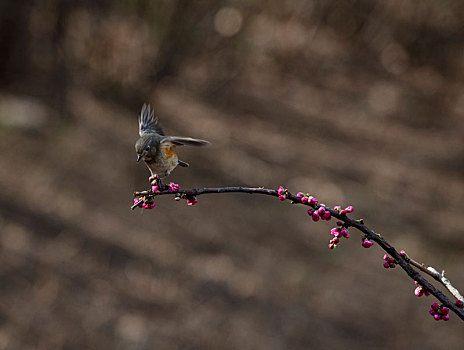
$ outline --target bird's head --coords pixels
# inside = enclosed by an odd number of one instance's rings
[[[153,137],[150,135],[144,135],[138,139],[135,145],[135,149],[137,154],[137,163],[141,160],[147,161],[151,161],[154,156],[156,153],[155,141]]]

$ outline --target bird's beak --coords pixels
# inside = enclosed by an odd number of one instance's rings
[[[142,156],[140,155],[138,155],[137,158],[137,162],[139,162],[141,160]]]

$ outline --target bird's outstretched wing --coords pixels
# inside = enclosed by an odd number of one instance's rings
[[[161,143],[168,142],[172,143],[173,145],[182,146],[180,145],[197,146],[205,146],[210,145],[210,142],[203,140],[199,139],[195,139],[188,137],[168,136],[166,137],[165,137],[160,141]]]
[[[139,117],[139,135],[142,136],[149,133],[156,133],[164,136],[164,133],[159,123],[158,118],[154,116],[154,110],[151,110],[150,105],[144,104],[142,108],[141,113]]]

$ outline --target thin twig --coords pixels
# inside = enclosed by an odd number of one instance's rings
[[[428,266],[430,267],[425,267],[425,265],[418,262],[408,256],[406,259],[410,264],[418,268],[425,273],[426,273],[444,285],[456,299],[462,300],[463,302],[464,298],[460,293],[451,283],[448,278],[445,277],[445,272],[439,273],[435,268]]]

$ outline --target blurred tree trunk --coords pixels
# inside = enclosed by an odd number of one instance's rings
[[[31,8],[32,0],[3,0],[0,5],[0,45],[1,49],[0,58],[0,83],[3,87],[8,86],[15,81],[17,77],[26,75],[30,70],[31,63],[30,60],[30,45],[29,17]]]

